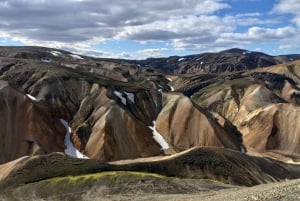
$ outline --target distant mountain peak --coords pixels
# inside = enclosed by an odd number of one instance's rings
[[[239,53],[237,54],[251,53],[251,51],[243,49],[237,48],[230,48],[232,49],[228,49],[220,52],[221,53]]]

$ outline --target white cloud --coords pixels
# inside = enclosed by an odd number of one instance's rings
[[[20,41],[28,45],[35,45],[48,46],[58,48],[65,48],[77,52],[89,53],[93,55],[105,55],[105,53],[92,50],[91,45],[102,41],[116,39],[114,40],[125,39],[135,40],[141,42],[151,40],[168,41],[172,44],[172,40],[187,37],[197,37],[197,35],[205,35],[213,41],[216,34],[220,33],[220,30],[229,30],[230,26],[223,25],[222,19],[212,14],[217,11],[231,7],[221,0],[205,0],[201,1],[195,0],[162,0],[158,1],[148,0],[124,0],[120,1],[114,0],[64,0],[66,1],[56,0],[49,1],[41,0],[11,0],[9,1],[1,1],[0,6],[0,33],[7,35]]]
[[[151,57],[162,57],[164,56],[163,52],[169,50],[166,48],[147,48],[149,49],[145,49],[137,51],[136,52],[137,55],[136,56],[141,59],[143,59]]]
[[[273,12],[280,13],[284,13],[293,14],[294,16],[292,20],[295,23],[300,27],[300,1],[298,0],[279,0],[278,4],[275,5],[273,9]]]
[[[139,51],[114,53],[92,48],[95,43],[111,40],[131,40],[138,41],[142,44],[147,44],[147,41],[162,41],[169,44],[168,48],[180,50],[211,51],[234,47],[239,47],[263,43],[277,43],[283,48],[292,47],[300,29],[289,24],[276,28],[280,23],[280,18],[268,18],[266,14],[256,12],[231,15],[220,15],[219,11],[232,9],[229,4],[230,0],[161,0],[157,1],[151,0],[63,0],[12,0],[6,1],[0,0],[0,37],[7,37],[11,40],[16,40],[28,45],[40,45],[66,49],[78,54],[86,54],[99,57],[109,57],[136,58],[165,56],[166,50],[159,48],[145,48]],[[300,27],[300,1],[294,0],[279,0],[273,9],[273,13],[291,13],[294,17],[292,21]],[[239,27],[244,27],[244,32],[240,31]],[[263,28],[267,26],[274,28]]]
[[[205,35],[194,37],[187,37],[182,39],[178,39],[174,40],[174,44],[175,48],[181,49],[198,50],[200,49],[206,51],[216,51],[225,49],[231,47],[245,47],[257,44],[268,44],[266,43],[282,45],[290,43],[295,44],[295,38],[297,38],[299,34],[299,30],[297,28],[290,26],[274,28],[250,27],[246,32],[239,33],[235,32],[228,32],[220,30],[217,35],[213,38],[211,38]]]
[[[300,8],[300,1],[298,0],[279,0],[279,3],[275,5],[273,10],[276,12],[286,13],[290,13],[299,14]]]
[[[120,1],[114,0],[98,0],[80,1],[68,0],[62,1],[54,0],[50,1],[34,0],[12,0],[8,1],[3,1],[0,5],[0,23],[1,31],[4,31],[10,35],[43,41],[70,42],[87,41],[93,39],[110,39],[123,31],[124,26],[136,27],[135,26],[151,24],[161,21],[163,22],[178,16],[182,16],[211,14],[218,10],[228,7],[228,5],[218,0],[206,0],[202,1],[192,0],[162,0],[153,2],[152,0],[124,0]]]
[[[236,15],[236,17],[258,17],[262,15],[261,13],[255,12],[253,13],[241,13]]]
[[[221,35],[216,42],[218,44],[232,44],[234,43],[238,45],[238,44],[247,45],[258,43],[263,44],[261,43],[276,42],[279,40],[284,40],[295,37],[298,35],[298,30],[295,28],[290,26],[286,26],[288,27],[284,27],[275,29],[268,28],[254,27],[249,28],[247,32],[243,33],[225,33]]]
[[[214,39],[217,35],[224,31],[233,31],[233,26],[224,18],[220,18],[214,15],[206,16],[208,15],[200,15],[202,16],[197,16],[175,17],[171,18],[165,21],[156,21],[152,23],[138,26],[130,27],[125,27],[124,31],[120,32],[116,38],[128,39],[137,40],[155,40],[166,41],[174,39],[178,39],[190,37],[198,37],[202,38],[205,34],[205,39],[210,38]]]

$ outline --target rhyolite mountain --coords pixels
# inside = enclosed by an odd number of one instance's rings
[[[249,186],[300,177],[300,104],[300,60],[300,55],[271,56],[261,53],[238,49],[232,49],[216,53],[207,53],[182,57],[175,57],[140,60],[104,59],[79,55],[60,50],[41,47],[0,47],[0,191],[4,188],[5,199],[29,188],[28,182],[40,189],[49,189],[55,181],[54,177],[63,177],[83,175],[109,171],[127,171],[124,177],[131,177],[136,181],[140,179],[130,171],[145,172],[187,179],[213,179],[231,184]],[[103,179],[99,176],[88,185],[110,186],[111,183],[96,183]],[[176,193],[181,183],[172,184],[172,193]],[[146,175],[150,182],[161,182],[153,179],[154,175]],[[57,190],[66,184],[62,182],[57,186]],[[70,193],[74,191],[69,187],[65,190]],[[186,184],[192,181],[181,180]],[[86,159],[80,159],[84,153]],[[28,197],[28,200],[40,197]],[[62,196],[61,200],[68,199]]]
[[[174,56],[163,58],[149,58],[144,60],[130,61],[129,62],[137,65],[150,67],[166,72],[179,74],[186,73],[210,72],[213,73],[227,72],[240,71],[254,69],[260,67],[265,67],[292,61],[300,59],[300,54],[287,55],[273,56],[263,53],[250,51],[236,48],[231,49],[215,53],[206,53],[193,55],[183,56]]]

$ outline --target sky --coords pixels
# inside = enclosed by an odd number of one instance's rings
[[[214,52],[232,48],[241,48],[253,51],[259,51],[274,55],[300,53],[300,0],[0,0],[0,46],[30,46],[43,46],[67,50],[79,54],[97,57],[103,57],[133,59],[142,59],[152,57],[164,57],[174,55],[180,56],[208,52]]]

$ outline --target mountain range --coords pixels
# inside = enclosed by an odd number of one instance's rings
[[[300,55],[290,55],[272,56],[258,52],[253,52],[236,48],[215,53],[136,60],[97,58],[75,54],[70,52],[51,48],[30,47],[0,47],[0,192],[0,200],[34,200],[46,198],[50,200],[88,200],[105,196],[121,196],[129,192],[139,192],[146,198],[150,194],[200,193],[202,188],[207,193],[219,191],[233,191],[242,186],[252,186],[299,178],[300,174],[300,76]],[[299,199],[296,186],[281,196],[287,200]],[[108,197],[108,199],[119,199],[119,197]],[[151,191],[148,186],[156,186]],[[296,196],[290,197],[291,191]],[[123,191],[113,189],[128,189]]]

